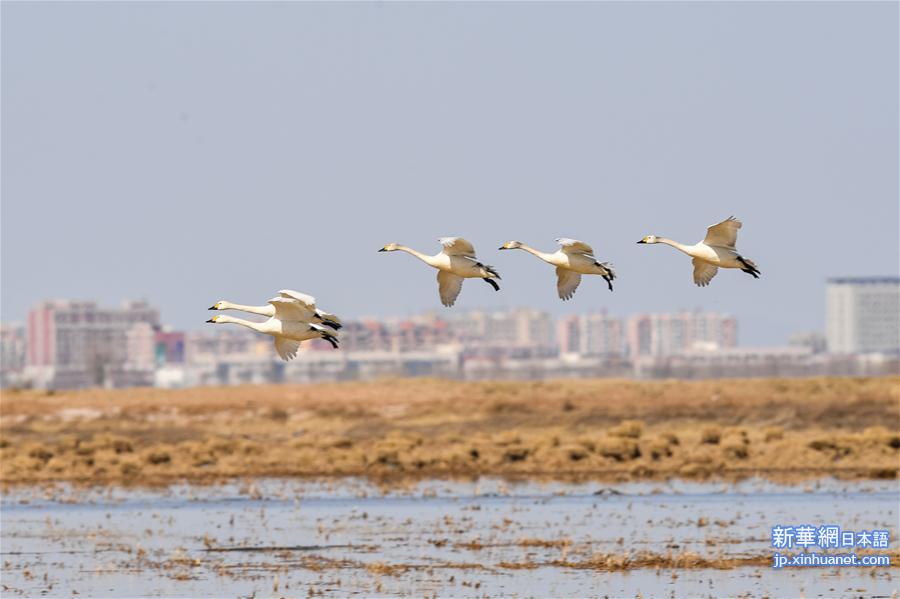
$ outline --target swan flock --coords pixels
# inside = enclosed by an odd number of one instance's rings
[[[292,290],[281,290],[263,306],[252,306],[220,300],[208,309],[217,311],[234,310],[268,317],[266,321],[256,322],[225,315],[215,315],[206,322],[217,324],[236,324],[273,337],[276,353],[285,361],[295,358],[302,342],[313,339],[323,339],[337,349],[339,345],[338,332],[342,325],[338,316],[318,309],[312,296]],[[462,237],[443,237],[438,240],[442,248],[436,255],[429,255],[396,243],[385,244],[378,252],[402,251],[411,255],[437,270],[438,291],[441,303],[448,307],[453,306],[460,293],[464,279],[481,279],[498,292],[501,277],[495,268],[478,260],[473,244]],[[735,246],[738,230],[743,226],[740,220],[730,217],[709,227],[703,240],[692,245],[687,245],[656,235],[644,236],[637,244],[663,244],[671,246],[692,258],[694,283],[701,287],[708,286],[720,268],[738,269],[758,279],[761,273],[755,263],[738,252]],[[497,249],[502,250],[522,250],[555,267],[558,297],[564,301],[571,299],[579,286],[583,275],[597,275],[605,281],[610,292],[617,276],[612,263],[598,260],[592,247],[583,241],[558,237],[559,249],[551,253],[541,251],[518,241],[508,241]]]

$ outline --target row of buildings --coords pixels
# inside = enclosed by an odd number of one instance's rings
[[[787,348],[739,348],[737,321],[733,316],[703,311],[634,315],[624,319],[603,312],[554,318],[540,310],[474,311],[444,315],[429,313],[407,318],[361,319],[344,323],[339,352],[318,341],[304,343],[299,359],[289,363],[279,361],[272,350],[270,339],[242,329],[213,327],[195,332],[172,331],[162,325],[158,310],[144,302],[129,302],[118,308],[104,308],[93,302],[71,301],[42,302],[30,311],[26,325],[0,327],[0,381],[5,385],[63,388],[192,385],[363,379],[384,376],[437,376],[468,379],[617,376],[699,378],[726,376],[780,376],[826,374],[873,374],[896,371],[900,332],[900,279],[896,278],[830,279],[826,294],[826,336],[814,333],[795,336]]]

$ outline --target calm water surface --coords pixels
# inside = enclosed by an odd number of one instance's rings
[[[611,573],[577,566],[598,554],[694,552],[709,559],[771,556],[769,533],[774,524],[837,524],[848,530],[889,529],[895,549],[900,492],[895,481],[854,483],[823,481],[800,487],[775,485],[754,480],[737,484],[672,482],[621,484],[512,484],[497,480],[462,483],[426,480],[403,490],[384,490],[360,480],[330,481],[264,480],[208,487],[177,485],[164,490],[78,489],[67,487],[18,489],[4,494],[2,504],[3,597],[205,597],[438,595],[443,596],[736,596],[891,596],[898,588],[897,568],[831,568],[780,570],[759,566],[724,569],[643,568]]]

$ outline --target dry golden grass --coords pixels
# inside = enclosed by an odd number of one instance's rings
[[[155,484],[183,479],[201,483],[242,476],[306,476],[437,477],[490,475],[609,479],[762,475],[786,480],[826,474],[859,478],[895,478],[900,468],[900,378],[890,377],[648,382],[616,380],[469,383],[426,379],[317,385],[209,388],[169,391],[150,389],[56,393],[4,391],[0,405],[0,479],[5,485],[65,480],[90,483]]]

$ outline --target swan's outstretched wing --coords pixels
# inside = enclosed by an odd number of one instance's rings
[[[582,241],[566,238],[560,238],[555,241],[560,245],[563,252],[567,254],[580,254],[593,256],[594,252],[592,247]]]
[[[571,270],[557,267],[556,271],[558,279],[557,285],[559,297],[564,300],[570,299],[574,294],[581,281],[581,274]]]
[[[693,277],[695,284],[702,287],[707,286],[716,275],[718,271],[718,267],[712,264],[693,258],[692,262],[694,266]]]
[[[464,279],[454,274],[444,271],[439,271],[437,275],[437,279],[439,286],[439,292],[442,304],[448,307],[452,306],[455,302],[461,290]]]
[[[468,241],[460,237],[444,237],[439,239],[439,241],[443,247],[443,253],[450,256],[463,256],[475,259],[475,251],[473,245]]]
[[[734,249],[736,242],[738,230],[742,227],[741,221],[732,216],[727,219],[719,223],[709,226],[707,230],[707,234],[703,242],[707,245]]]
[[[276,297],[267,301],[275,308],[275,313],[274,317],[282,321],[289,322],[297,321],[306,322],[311,322],[315,315],[314,310],[310,310],[307,305],[295,299],[291,299],[282,297]]]
[[[283,360],[288,361],[296,357],[301,343],[302,342],[282,337],[274,337],[274,343],[275,349],[278,354]]]
[[[278,292],[280,297],[295,300],[305,305],[309,310],[316,311],[316,302],[315,298],[307,294],[306,294],[292,290],[285,289]]]

